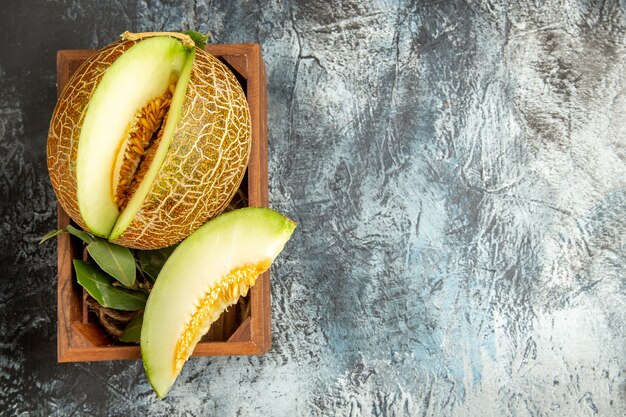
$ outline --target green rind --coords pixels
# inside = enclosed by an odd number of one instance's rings
[[[265,260],[274,260],[289,239],[296,226],[294,222],[272,210],[263,208],[245,208],[221,215],[202,226],[181,243],[167,261],[158,277],[146,305],[141,337],[141,348],[143,361],[149,381],[160,398],[165,396],[175,381],[174,362],[175,345],[187,320],[193,312],[194,308],[207,290],[217,284],[222,276],[238,267],[258,263]],[[242,247],[247,252],[242,253]]]

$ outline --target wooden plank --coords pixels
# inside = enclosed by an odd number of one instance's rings
[[[119,360],[136,360],[141,358],[140,354],[140,350],[138,346],[110,346],[105,348],[99,347],[75,348],[71,350],[71,355],[59,358],[58,362],[85,362],[96,361]],[[217,342],[198,344],[194,352],[193,356],[217,356],[240,355],[250,355],[263,353],[258,350],[255,344],[249,341],[246,342],[236,341],[234,342]]]
[[[247,97],[250,104],[250,110],[253,127],[253,137],[251,154],[248,169],[249,181],[248,185],[249,205],[253,207],[268,207],[268,200],[267,123],[266,94],[266,83],[264,67],[259,44],[246,44],[245,49],[250,67],[256,69],[248,79],[247,88]],[[252,341],[262,353],[270,349],[271,341],[270,284],[269,271],[257,279],[257,284],[251,289],[251,333]]]
[[[243,341],[247,341],[251,340],[251,319],[247,318],[239,327],[235,333],[228,339],[228,342]]]
[[[72,259],[81,258],[82,243],[68,234],[58,236],[58,344],[58,362],[140,359],[139,346],[112,346],[97,324],[88,322],[81,289],[76,282],[73,272]],[[265,72],[259,44],[236,44],[232,45],[208,45],[205,50],[224,61],[246,81],[246,93],[250,109],[252,128],[252,144],[246,184],[242,184],[242,189],[248,192],[249,205],[255,207],[268,207],[266,97],[266,87]],[[270,344],[270,280],[268,271],[259,278],[250,295],[250,317],[238,323],[236,307],[226,311],[194,351],[194,356],[205,356],[258,354],[268,351]],[[63,50],[57,52],[57,90],[60,95],[71,76],[94,51],[88,50]],[[58,212],[58,224],[60,228],[66,227],[71,220],[60,206]]]

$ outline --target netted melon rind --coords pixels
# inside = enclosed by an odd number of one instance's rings
[[[47,145],[47,158],[49,174],[53,188],[62,207],[72,219],[84,229],[88,230],[80,213],[77,196],[76,165],[76,158],[81,128],[88,104],[106,71],[118,57],[135,44],[135,41],[118,41],[100,50],[88,58],[73,74],[60,96],[51,119]]]
[[[235,77],[223,63],[203,50],[197,50],[180,117],[166,156],[148,194],[127,229],[114,242],[118,244],[139,249],[154,249],[172,245],[182,240],[209,219],[221,213],[237,191],[245,173],[251,147],[251,125],[248,105],[243,90]],[[72,77],[60,97],[52,118],[48,140],[48,165],[51,181],[61,206],[78,225],[88,231],[78,208],[76,170],[76,157],[81,127],[88,104],[105,72],[118,57],[138,41],[119,41],[104,48],[88,58]]]
[[[251,143],[251,124],[248,106],[243,90],[232,72],[219,60],[202,50],[197,50],[179,120],[164,161],[141,207],[126,230],[114,243],[138,249],[149,249],[173,245],[186,237],[211,218],[219,214],[226,208],[242,181],[248,161]]]

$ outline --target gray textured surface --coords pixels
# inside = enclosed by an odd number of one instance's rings
[[[512,7],[498,1],[444,2],[344,1],[333,6],[321,1],[243,3],[190,1],[173,7],[169,2],[65,1],[43,3],[4,0],[0,6],[0,170],[1,174],[0,411],[3,415],[52,415],[397,416],[406,415],[617,416],[626,414],[626,164],[625,3],[616,1],[522,1]],[[260,42],[268,69],[271,205],[299,221],[300,228],[273,270],[273,348],[267,356],[191,359],[166,401],[155,400],[139,362],[55,364],[55,266],[53,245],[37,247],[39,237],[55,226],[55,202],[44,165],[47,127],[55,99],[55,50],[103,46],[125,30],[174,30],[192,27],[213,33],[215,43]]]

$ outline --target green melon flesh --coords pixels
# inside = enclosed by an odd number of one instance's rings
[[[181,115],[181,110],[185,96],[186,88],[192,68],[195,49],[191,51],[189,59],[186,62],[179,75],[179,80],[175,91],[173,95],[167,120],[163,128],[164,132],[152,164],[140,184],[138,188],[131,198],[126,207],[119,216],[109,236],[109,240],[113,241],[119,237],[126,229],[139,209],[154,180],[165,157],[175,130]]]
[[[163,398],[169,391],[180,371],[175,369],[176,346],[192,316],[210,289],[224,284],[224,278],[232,271],[244,266],[273,261],[281,251],[296,227],[295,223],[273,210],[260,208],[246,208],[224,214],[208,222],[192,234],[177,247],[162,269],[147,302],[141,334],[141,352],[148,379],[159,397]],[[218,311],[211,311],[210,318],[200,324],[198,334],[194,335],[193,347],[208,330],[211,324],[227,306]]]
[[[187,84],[191,65],[193,61],[193,51],[184,47],[180,41],[167,37],[154,37],[139,42],[123,54],[109,67],[89,101],[82,126],[78,145],[76,167],[78,204],[82,218],[89,229],[96,235],[108,237],[120,214],[114,199],[119,155],[124,146],[125,132],[134,123],[137,112],[153,99],[162,96],[174,78],[178,81],[170,109],[171,114],[179,114]],[[173,132],[177,118],[169,116],[159,151],[163,153],[169,139],[165,134]],[[137,205],[130,202],[126,209],[131,219]],[[146,194],[149,183],[142,191]],[[151,182],[147,174],[145,183]]]

